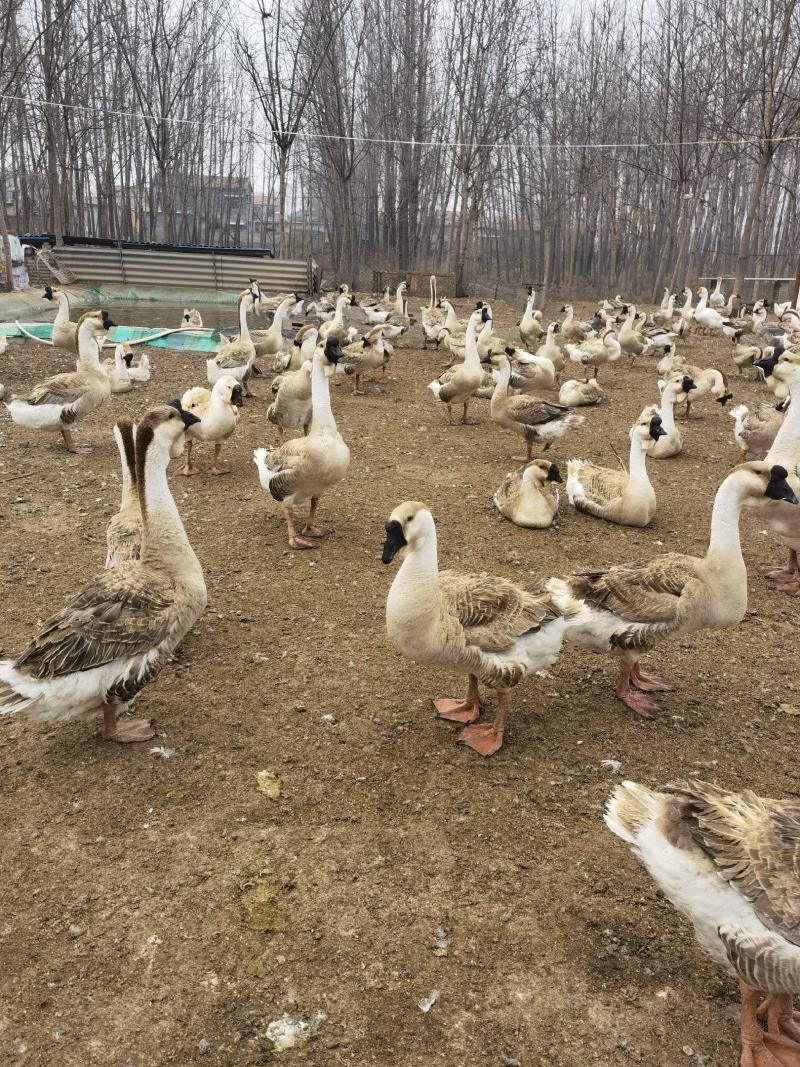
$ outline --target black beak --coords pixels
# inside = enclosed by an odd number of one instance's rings
[[[53,301],[54,298],[51,286],[45,286],[42,296],[49,301]]]
[[[656,441],[661,437],[667,435],[662,425],[662,419],[658,416],[651,417],[649,428],[649,434],[652,439]]]
[[[102,315],[102,319],[103,327],[107,330],[117,325],[110,317],[107,311],[103,309]]]
[[[553,332],[556,333],[561,332],[561,328],[559,323],[554,324],[554,328]]]
[[[337,338],[329,338],[326,344],[324,351],[325,356],[331,363],[336,364],[344,355]]]
[[[771,499],[787,502],[791,504],[798,504],[798,500],[787,480],[787,471],[785,467],[775,465],[771,468],[769,481],[766,490],[765,495]]]
[[[564,483],[558,468],[555,463],[551,463],[546,480],[551,482]]]
[[[129,369],[132,364],[133,358],[133,352],[126,352],[123,357],[125,364]]]
[[[397,520],[392,520],[385,525],[386,537],[382,554],[382,562],[386,564],[390,563],[398,552],[407,545],[401,525]]]
[[[725,406],[728,401],[733,398],[733,393],[724,393],[722,397],[716,398],[717,402],[721,404],[721,406]]]
[[[696,383],[689,376],[684,376],[682,383],[682,390],[687,393],[692,390],[696,388]]]
[[[185,431],[193,425],[199,423],[201,420],[190,412],[182,408],[181,400],[177,399],[167,401],[167,405],[172,407],[180,413]]]
[[[239,408],[243,407],[243,394],[241,385],[237,385],[231,390],[231,401],[233,405]]]

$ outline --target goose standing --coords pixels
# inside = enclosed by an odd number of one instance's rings
[[[34,386],[26,399],[14,398],[6,405],[13,422],[27,428],[61,432],[66,448],[73,453],[92,452],[91,446],[74,442],[71,429],[73,424],[105,403],[111,396],[111,383],[100,361],[100,345],[98,337],[115,324],[109,319],[106,311],[92,311],[83,315],[77,324],[78,356],[76,372],[55,375]]]
[[[708,302],[709,306],[716,309],[720,309],[724,307],[726,302],[721,286],[722,278],[718,276],[715,280],[715,286],[708,298]]]
[[[647,453],[660,438],[666,436],[660,416],[644,414],[630,432],[629,472],[600,467],[582,460],[569,460],[566,488],[569,503],[579,511],[620,525],[643,527],[648,526],[656,514],[656,496],[647,474],[646,463]]]
[[[191,457],[194,441],[215,443],[212,464],[206,468],[206,473],[212,475],[224,475],[230,473],[230,469],[219,467],[219,456],[223,444],[235,431],[243,402],[241,385],[233,375],[227,375],[217,381],[212,390],[197,386],[186,391],[180,400],[182,409],[192,414],[196,420],[186,431],[186,456],[184,464],[175,472],[176,476],[193,476],[202,473],[192,464]]]
[[[701,629],[724,629],[738,625],[744,617],[747,605],[747,573],[741,550],[739,524],[742,507],[760,505],[766,500],[785,501],[796,507],[798,499],[787,481],[786,468],[766,463],[749,463],[737,467],[722,483],[715,496],[708,549],[704,558],[673,553],[661,555],[641,565],[625,564],[579,573],[564,579],[552,578],[546,586],[564,612],[581,609],[570,621],[566,640],[597,652],[615,652],[621,657],[615,696],[642,717],[653,718],[660,709],[645,694],[672,689],[659,677],[641,672],[638,662],[642,652],[656,647],[666,637],[683,635]]]
[[[320,340],[325,340],[329,337],[334,337],[342,344],[346,344],[348,340],[348,329],[344,322],[344,312],[351,299],[346,291],[337,298],[334,315],[332,319],[321,324],[318,331]]]
[[[550,489],[552,483],[563,483],[558,467],[547,460],[534,460],[526,466],[508,474],[494,495],[494,503],[500,513],[516,525],[526,528],[545,528],[551,526],[558,512],[560,498],[558,488]]]
[[[578,345],[566,344],[565,347],[571,361],[579,364],[584,367],[588,381],[590,366],[594,372],[593,376],[597,381],[598,373],[598,367],[602,365],[609,365],[619,360],[622,351],[620,342],[615,335],[611,327],[607,327],[600,338],[591,338]]]
[[[542,314],[534,310],[536,294],[532,287],[528,287],[528,296],[525,311],[519,323],[519,332],[524,345],[531,347],[540,340],[544,333],[541,322]]]
[[[251,337],[257,357],[275,355],[284,349],[287,340],[283,335],[283,325],[290,317],[292,310],[297,302],[293,294],[281,301],[275,310],[272,323],[267,330],[251,331]]]
[[[146,684],[155,678],[206,607],[206,589],[201,566],[188,541],[169,487],[166,470],[172,454],[194,417],[171,406],[161,406],[148,412],[139,424],[135,442],[137,480],[142,518],[141,559],[123,563],[93,578],[68,605],[49,619],[17,659],[0,661],[0,716],[19,713],[42,722],[63,721],[102,712],[104,738],[120,742],[144,741],[155,735],[148,720],[119,719],[119,715]]]
[[[527,450],[526,456],[511,458],[530,462],[534,442],[544,443],[544,451],[548,450],[554,440],[561,438],[570,427],[583,423],[584,417],[561,405],[526,394],[515,396],[508,395],[512,364],[504,352],[497,358],[500,368],[492,372],[496,383],[490,402],[491,419],[505,428],[521,435],[526,442]]]
[[[470,399],[481,385],[483,378],[483,371],[477,349],[477,321],[487,314],[484,308],[473,312],[468,323],[466,337],[466,345],[464,363],[448,373],[446,382],[437,379],[427,385],[435,397],[447,405],[448,410],[449,424],[452,425],[452,404],[463,404],[462,425],[476,425],[476,421],[468,422],[468,408]]]
[[[133,422],[129,417],[118,418],[113,433],[120,454],[122,487],[120,507],[109,523],[106,536],[107,546],[106,568],[111,568],[140,558],[142,528],[141,523],[141,512],[136,475],[135,450],[135,430]]]
[[[333,531],[325,525],[314,525],[314,519],[319,500],[323,493],[343,479],[349,467],[350,453],[336,426],[331,406],[328,378],[335,373],[335,365],[343,354],[334,335],[316,350],[313,359],[311,383],[312,397],[312,417],[308,436],[290,440],[273,450],[257,449],[253,454],[262,488],[283,505],[290,547],[297,549],[313,549],[319,547],[315,539],[325,537]],[[294,523],[294,508],[306,500],[310,502],[308,518],[301,532],[297,533]]]
[[[565,305],[561,307],[561,312],[567,314],[560,327],[560,331],[565,341],[581,343],[593,334],[590,323],[578,320],[575,316],[574,308],[570,305]]]
[[[560,652],[566,621],[548,594],[526,590],[503,578],[485,574],[461,575],[451,571],[439,572],[436,530],[431,512],[420,502],[409,501],[394,509],[387,523],[382,559],[386,565],[403,549],[404,559],[387,596],[386,620],[389,639],[402,654],[416,663],[444,667],[468,676],[468,692],[463,700],[434,700],[438,717],[465,724],[457,739],[484,757],[496,753],[503,744],[509,701],[508,691],[527,675],[552,664]],[[475,724],[480,715],[479,681],[497,691],[498,710],[493,723]]]
[[[245,396],[250,396],[249,383],[256,357],[256,351],[249,331],[247,319],[248,314],[253,312],[255,305],[253,293],[248,289],[240,294],[237,301],[240,327],[240,335],[229,340],[222,345],[214,358],[207,361],[207,380],[212,386],[223,377],[232,376],[242,383]]]
[[[284,431],[301,431],[306,436],[310,425],[312,410],[311,383],[312,361],[307,359],[298,370],[288,372],[282,376],[276,389],[273,381],[273,388],[276,392],[276,398],[267,411],[267,420],[277,426],[282,439]]]
[[[547,331],[545,342],[538,348],[534,354],[539,357],[546,357],[553,363],[557,378],[561,373],[565,365],[565,358],[562,350],[559,346],[555,339],[555,334],[560,332],[560,323],[554,322],[549,324]]]
[[[761,402],[751,409],[744,405],[737,405],[729,414],[734,420],[734,436],[739,448],[739,463],[747,462],[749,452],[764,453],[771,447],[784,420],[784,404],[775,405]]]
[[[800,924],[800,888],[796,864],[800,805],[797,799],[779,800],[760,798],[751,791],[736,794],[698,780],[655,790],[627,781],[616,788],[606,807],[605,821],[611,831],[631,846],[665,896],[692,922],[699,946],[720,966],[738,979],[741,999],[740,1031],[742,1048],[741,1067],[779,1067],[800,1062],[800,1029],[793,1011],[793,995],[800,987],[800,953],[798,931]]]

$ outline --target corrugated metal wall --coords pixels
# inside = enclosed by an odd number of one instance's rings
[[[265,291],[313,291],[315,286],[314,265],[311,261],[286,261],[268,258],[205,253],[160,252],[145,250],[64,246],[55,250],[57,259],[72,271],[80,281],[98,281],[106,284],[174,286],[224,290],[241,290],[247,285],[250,278],[254,276]]]

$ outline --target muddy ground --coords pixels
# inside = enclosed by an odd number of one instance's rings
[[[427,501],[437,518],[443,566],[494,571],[520,581],[675,550],[703,554],[714,490],[737,458],[728,411],[705,401],[689,425],[680,457],[649,464],[660,510],[647,531],[610,526],[562,507],[559,528],[528,532],[498,518],[489,503],[521,442],[492,424],[483,402],[480,427],[452,428],[425,386],[446,360],[420,348],[418,331],[395,355],[385,390],[353,398],[349,383],[332,391],[335,416],[353,455],[349,475],[321,509],[337,530],[318,552],[290,552],[278,507],[260,489],[251,449],[277,439],[264,416],[270,386],[262,378],[225,453],[232,475],[174,480],[178,505],[207,577],[209,608],[170,666],[139,696],[139,713],[155,718],[159,741],[130,747],[104,743],[85,721],[47,727],[18,719],[0,720],[2,839],[0,942],[0,1063],[41,1067],[295,1064],[373,1067],[628,1064],[729,1067],[737,1062],[737,1001],[733,983],[702,957],[687,926],[658,894],[635,859],[602,825],[601,808],[617,778],[601,761],[619,759],[623,776],[654,785],[693,774],[782,797],[795,791],[799,720],[778,707],[798,704],[796,600],[768,591],[755,567],[784,557],[751,514],[742,523],[751,608],[738,629],[669,642],[645,661],[677,684],[658,721],[645,723],[613,698],[613,661],[566,649],[548,677],[527,679],[515,693],[506,747],[488,762],[454,743],[455,727],[433,719],[430,698],[461,693],[462,679],[405,662],[386,642],[383,604],[396,568],[380,564],[384,521],[399,501]],[[78,430],[97,447],[92,456],[67,456],[52,438],[0,421],[0,504],[4,519],[0,643],[7,656],[22,649],[30,632],[104,563],[106,523],[118,505],[117,453],[109,430],[115,415],[141,412],[205,380],[203,355],[152,350],[153,379],[90,417]],[[627,430],[644,403],[657,399],[652,359],[600,374],[610,399],[552,450],[557,462],[581,455],[613,466],[628,447]],[[0,378],[12,394],[71,364],[68,356],[45,347],[13,344],[0,362]],[[265,1032],[270,1020],[326,1014],[308,1045],[277,1057]],[[694,338],[685,346],[692,362],[730,369],[726,343]],[[261,769],[280,776],[283,794],[275,801],[256,790]],[[763,386],[733,377],[735,403],[763,396]],[[504,306],[495,312],[508,337],[518,316]],[[435,989],[441,996],[427,1014],[417,1004]],[[175,750],[168,760],[149,753],[155,742]]]

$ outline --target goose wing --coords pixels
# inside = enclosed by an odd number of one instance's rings
[[[683,822],[689,827],[693,839],[712,860],[723,879],[731,884],[752,904],[757,916],[770,930],[779,934],[794,945],[800,946],[800,801],[763,799],[751,792],[733,793],[705,783],[691,782],[668,787],[665,792],[675,796],[681,805]]]
[[[463,629],[465,642],[487,651],[499,652],[511,646],[522,635],[540,629],[543,624],[560,616],[560,612],[547,593],[526,590],[505,579],[487,574],[463,575],[444,570],[439,577],[440,600],[446,613],[456,618]]]
[[[290,496],[296,491],[303,461],[307,455],[308,438],[298,438],[286,442],[278,448],[268,451],[265,457],[266,466],[273,475],[269,482],[269,492],[275,500],[281,501]]]
[[[33,387],[25,402],[31,405],[68,405],[76,402],[88,391],[90,387],[85,378],[77,373],[66,373],[51,377]]]
[[[628,475],[622,471],[597,466],[588,463],[581,464],[575,475],[588,499],[597,503],[604,504],[623,495],[628,485]],[[576,496],[575,505],[579,510],[586,501]]]
[[[516,421],[532,427],[545,424],[560,419],[570,412],[570,408],[538,398],[529,396],[515,396],[507,399],[506,408],[509,415]]]
[[[150,652],[168,636],[175,589],[166,577],[135,562],[121,565],[98,576],[61,610],[50,618],[15,662],[15,666],[38,679],[53,679]]]
[[[566,580],[572,594],[592,608],[608,611],[632,626],[614,636],[610,643],[623,648],[649,648],[661,637],[679,628],[686,602],[702,588],[696,569],[700,561],[680,554],[667,554],[642,565],[619,565],[604,571],[587,571],[572,576]]]

